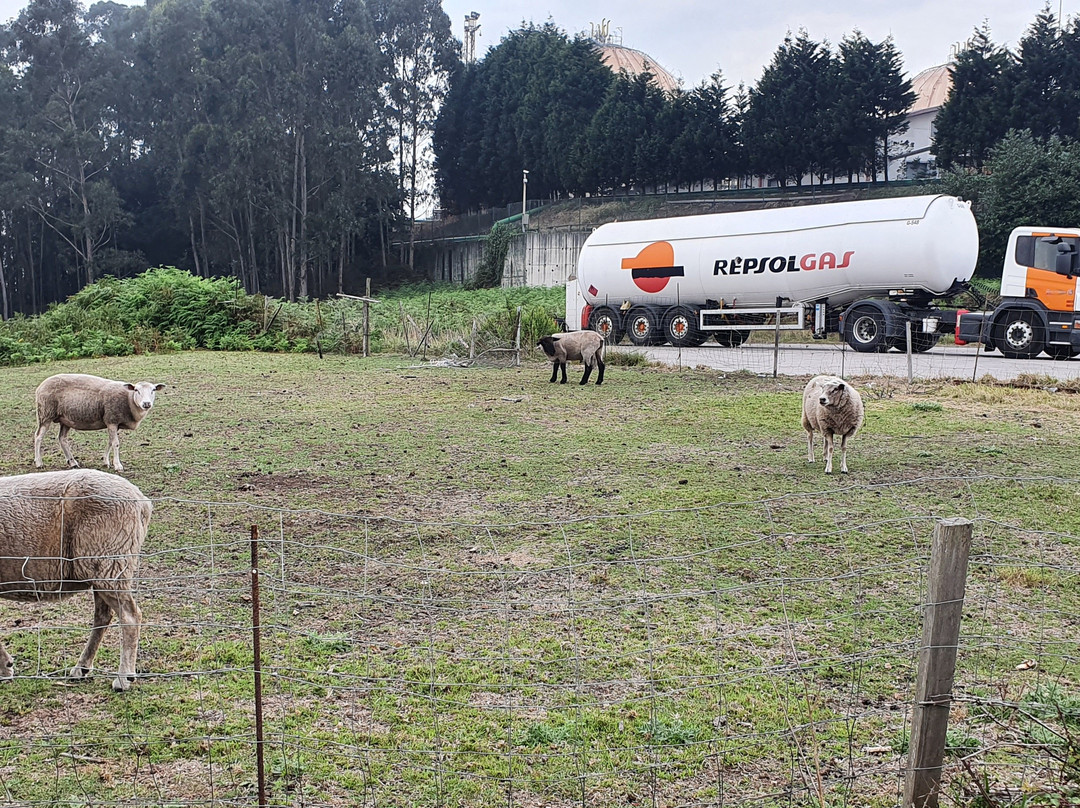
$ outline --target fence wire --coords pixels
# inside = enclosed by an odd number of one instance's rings
[[[939,514],[905,512],[905,491],[941,482],[922,480],[873,488],[881,509],[850,524],[842,489],[685,509],[501,524],[432,523],[226,503],[159,500],[137,585],[144,623],[136,685],[120,696],[107,689],[117,659],[118,630],[109,631],[94,678],[76,683],[63,678],[84,641],[92,609],[85,594],[59,604],[1,606],[17,676],[0,691],[0,801],[8,805],[224,806],[256,804],[249,525],[259,525],[263,707],[270,806],[767,806],[900,805],[930,539]],[[1070,501],[1080,481],[985,478],[962,484],[956,512],[975,522],[945,774],[945,803],[968,804],[982,791],[1003,805],[1040,789],[1065,793],[1077,786],[1079,537],[998,513],[993,502],[1001,486],[1035,487],[1035,494]],[[160,524],[186,526],[167,536]]]

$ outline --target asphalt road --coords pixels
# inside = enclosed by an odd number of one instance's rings
[[[775,360],[773,345],[744,345],[737,348],[726,348],[715,345],[679,349],[666,346],[642,348],[622,345],[610,350],[644,352],[649,360],[669,365],[687,367],[704,367],[727,371],[745,370],[762,375],[773,375],[775,361],[776,372],[781,375],[805,375],[823,373],[845,376],[889,376],[908,379],[909,360],[905,353],[858,353],[844,344],[828,343],[810,344],[782,344]],[[1080,357],[1068,361],[1053,360],[1045,356],[1027,360],[1006,359],[998,352],[979,351],[978,347],[949,345],[911,356],[911,377],[977,379],[989,376],[1001,381],[1011,380],[1022,374],[1032,374],[1062,380],[1080,378]]]

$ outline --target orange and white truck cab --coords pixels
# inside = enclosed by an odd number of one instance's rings
[[[1080,297],[1077,287],[1080,282],[1080,228],[1018,227],[1010,235],[1004,262],[1001,286],[1001,303],[991,312],[971,312],[960,315],[956,334],[958,342],[983,342],[989,349],[996,348],[1009,358],[1031,358],[1044,351],[1053,358],[1066,359],[1080,354]]]

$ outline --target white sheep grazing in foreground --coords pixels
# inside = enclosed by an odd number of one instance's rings
[[[69,466],[76,469],[80,465],[73,455],[68,434],[70,430],[93,430],[108,429],[108,440],[104,456],[104,466],[110,467],[110,453],[115,459],[114,467],[118,471],[124,471],[119,456],[119,442],[118,429],[135,430],[154,404],[155,393],[166,385],[147,382],[132,384],[85,374],[58,374],[45,379],[38,387],[35,394],[38,424],[34,440],[34,461],[37,468],[42,468],[42,439],[51,423],[60,423],[59,442]]]
[[[17,601],[57,600],[87,589],[93,591],[94,613],[90,635],[78,663],[68,674],[75,679],[89,676],[104,633],[115,614],[122,630],[118,675],[112,683],[113,691],[127,690],[134,677],[142,612],[133,598],[132,589],[153,506],[137,487],[121,477],[100,470],[84,469],[0,477],[0,598]],[[0,679],[13,677],[12,656],[0,642]]]
[[[580,384],[586,385],[595,363],[598,370],[596,384],[600,385],[603,381],[605,368],[604,357],[604,338],[592,329],[567,333],[558,333],[540,338],[538,344],[553,361],[553,371],[550,382],[555,383],[560,369],[562,373],[561,383],[567,383],[566,362],[571,361],[582,360],[585,368]]]
[[[814,431],[822,432],[824,440],[825,473],[832,474],[833,435],[841,435],[841,473],[849,473],[846,461],[846,445],[848,437],[853,437],[864,421],[863,401],[857,390],[842,379],[836,376],[820,375],[809,380],[804,390],[802,424],[807,433],[808,461],[814,463]]]

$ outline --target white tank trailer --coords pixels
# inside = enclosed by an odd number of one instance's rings
[[[617,343],[625,334],[633,344],[700,345],[712,334],[720,345],[740,345],[753,329],[812,329],[816,339],[837,331],[857,351],[878,351],[907,347],[907,322],[911,322],[912,349],[923,352],[936,344],[940,335],[956,331],[957,311],[935,308],[932,301],[959,293],[975,271],[978,249],[978,229],[968,203],[944,194],[862,201],[818,204],[764,210],[609,223],[596,228],[583,245],[576,272],[567,287],[567,321],[596,330]]]

